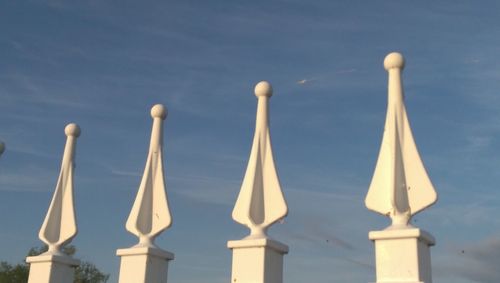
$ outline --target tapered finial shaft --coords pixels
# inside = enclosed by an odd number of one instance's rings
[[[411,216],[431,205],[437,200],[437,195],[422,162],[414,140],[404,104],[404,97],[401,74],[405,64],[403,56],[398,53],[391,53],[384,59],[384,66],[388,73],[388,100],[387,113],[382,142],[376,167],[365,202],[366,206],[371,210],[389,216],[392,220],[392,227],[398,227],[408,226]]]
[[[63,155],[60,174],[49,209],[39,233],[39,237],[43,242],[47,244],[49,248],[48,253],[57,254],[61,254],[61,247],[70,242],[77,235],[77,229],[76,218],[74,209],[73,192],[74,158],[75,154],[76,140],[79,136],[81,131],[78,125],[74,124],[68,124],[65,129],[67,139]]]
[[[153,119],[153,124],[149,151],[144,172],[137,195],[130,214],[126,224],[127,230],[139,238],[139,244],[136,246],[142,246],[155,247],[154,239],[162,232],[171,226],[172,221],[167,198],[164,173],[163,164],[163,122],[167,115],[167,110],[163,105],[157,104],[151,110],[151,115]]]
[[[250,238],[267,238],[266,232],[269,226],[287,215],[288,208],[282,192],[274,162],[269,128],[268,109],[268,103],[272,93],[272,86],[267,82],[264,81],[257,84],[255,88],[255,93],[258,99],[255,133],[253,143],[247,168],[239,195],[232,214],[234,220],[239,223],[248,227],[251,231]]]

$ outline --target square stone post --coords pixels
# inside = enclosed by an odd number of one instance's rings
[[[397,282],[414,283],[432,283],[431,268],[430,246],[435,245],[435,240],[429,233],[417,228],[409,228],[407,229],[373,231],[369,233],[369,239],[375,243],[376,265],[376,283],[393,283]]]
[[[263,239],[255,239],[228,241],[227,247],[233,250],[231,283],[283,283],[283,256],[288,253],[288,246],[285,245],[275,240],[265,238]]]
[[[64,255],[42,254],[43,255],[27,257],[26,261],[30,266],[28,283],[74,283],[74,275],[75,269],[80,263],[80,261],[72,258],[72,257]]]
[[[158,248],[146,247],[134,247],[130,248],[117,250],[117,255],[121,257],[119,283],[167,283],[168,266],[168,262],[174,259],[174,254],[171,253]]]

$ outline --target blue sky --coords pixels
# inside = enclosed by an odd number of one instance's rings
[[[75,191],[79,233],[73,242],[78,247],[77,258],[94,262],[116,282],[119,262],[114,250],[134,245],[137,239],[125,231],[125,223],[138,187],[148,149],[151,126],[150,107],[160,102],[169,108],[165,129],[165,162],[168,192],[174,224],[156,240],[159,246],[177,254],[169,269],[169,282],[224,282],[230,279],[231,253],[226,247],[226,240],[240,239],[249,232],[230,218],[245,169],[253,136],[256,102],[252,87],[260,80],[269,80],[274,88],[270,112],[274,156],[290,212],[284,223],[272,228],[269,234],[291,247],[285,259],[285,281],[289,283],[318,282],[374,282],[374,249],[366,234],[389,225],[388,220],[365,209],[363,201],[372,175],[381,140],[387,100],[387,76],[382,63],[386,54],[397,50],[406,56],[404,79],[407,109],[419,150],[440,198],[437,204],[414,217],[416,225],[434,234],[438,245],[432,248],[433,280],[441,283],[500,282],[500,191],[500,94],[500,4],[494,1],[323,1],[86,1],[0,1],[0,138],[8,148],[0,159],[0,261],[21,262],[29,248],[41,244],[37,236],[56,183],[64,141],[64,125],[76,121],[83,130],[77,146]]]

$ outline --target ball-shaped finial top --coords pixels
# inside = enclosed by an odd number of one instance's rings
[[[262,81],[257,84],[256,85],[254,91],[256,96],[258,97],[262,96],[271,97],[273,92],[273,91],[272,87],[270,83],[266,81]]]
[[[79,137],[81,133],[80,127],[77,124],[73,123],[69,123],[65,128],[65,133],[68,137],[69,136]]]
[[[0,142],[0,156],[5,150],[5,143],[1,141]]]
[[[160,118],[164,120],[166,118],[167,114],[167,110],[165,106],[161,104],[155,104],[151,109],[151,114],[152,118]]]
[[[384,62],[384,67],[387,71],[388,70],[395,68],[403,69],[405,65],[405,60],[402,54],[401,54],[397,52],[392,52],[385,57]]]

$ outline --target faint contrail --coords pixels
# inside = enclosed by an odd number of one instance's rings
[[[356,71],[357,70],[353,68],[351,69],[346,69],[337,71],[332,74],[324,75],[325,76],[316,77],[308,79],[307,78],[296,81],[296,84],[303,85],[311,83],[313,81],[321,80],[335,75],[352,73]]]

